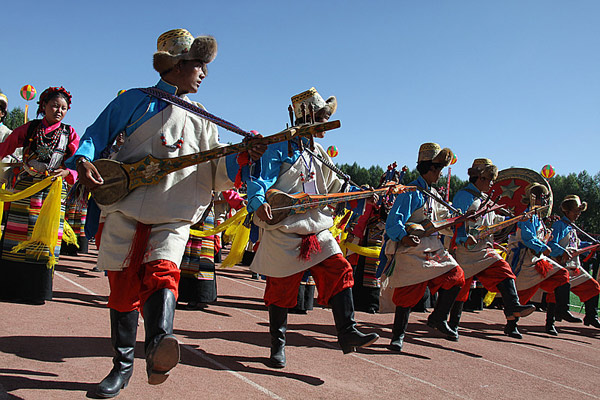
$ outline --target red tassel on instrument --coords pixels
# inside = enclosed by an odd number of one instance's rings
[[[537,272],[545,278],[550,270],[552,270],[552,265],[546,260],[540,260],[535,263],[535,268]]]
[[[250,160],[249,155],[247,151],[244,152],[240,153],[239,153],[237,157],[237,162],[239,166],[238,172],[237,172],[234,184],[234,188],[239,189],[242,185],[242,168],[250,164]]]
[[[315,234],[310,234],[308,235],[301,235],[302,241],[300,248],[300,253],[298,258],[303,261],[307,261],[311,259],[311,253],[317,253],[321,252],[321,247],[319,242]]]

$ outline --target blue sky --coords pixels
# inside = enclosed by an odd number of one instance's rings
[[[386,166],[393,161],[414,167],[419,144],[432,140],[453,149],[459,158],[451,172],[464,178],[473,158],[490,157],[501,169],[516,165],[538,170],[550,162],[560,175],[585,170],[595,175],[598,171],[600,80],[600,2],[594,0],[566,1],[343,1],[233,1],[169,2],[149,0],[143,2],[107,0],[103,2],[61,1],[48,2],[10,1],[3,5],[0,17],[3,35],[0,68],[0,88],[9,96],[10,107],[26,105],[18,93],[23,84],[33,84],[39,92],[49,86],[64,85],[73,95],[73,105],[66,119],[81,135],[119,90],[154,85],[159,77],[150,64],[158,35],[167,30],[183,26],[195,35],[212,34],[219,41],[219,53],[199,91],[192,99],[203,103],[209,111],[248,130],[255,129],[266,135],[285,129],[290,97],[313,86],[324,96],[336,95],[339,106],[335,117],[343,122],[341,128],[328,134],[321,144],[338,146],[336,162]],[[238,142],[239,137],[221,129],[221,141]],[[37,106],[30,101],[30,119]]]

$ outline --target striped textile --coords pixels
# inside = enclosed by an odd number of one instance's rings
[[[31,237],[35,223],[38,217],[44,200],[49,192],[50,186],[28,198],[10,203],[10,208],[7,217],[1,259],[5,260],[28,263],[45,264],[48,262],[49,254],[48,250],[38,259],[32,255],[30,250],[22,250],[17,253],[11,253],[12,248],[22,242],[27,240]],[[36,178],[26,175],[16,183],[15,191],[20,191],[42,180],[42,178]],[[65,206],[61,203],[61,214],[57,245],[53,253],[57,259],[60,253],[61,242],[63,230]],[[67,193],[65,184],[63,183],[61,196],[63,203]]]
[[[363,286],[367,287],[378,288],[382,287],[381,286],[380,280],[376,275],[379,263],[379,258],[374,258],[364,257]],[[379,219],[375,222],[368,225],[365,233],[367,237],[367,242],[364,246],[371,247],[378,247],[382,246],[383,232]]]
[[[214,260],[215,250],[215,241],[214,236],[204,237],[195,236],[190,234],[182,261],[181,266],[181,274],[182,278],[194,278],[200,280],[215,280],[215,264]],[[210,214],[205,220],[204,223],[193,229],[203,230],[212,229],[214,226],[214,219],[212,210]]]
[[[77,238],[85,238],[85,234],[84,229],[85,224],[87,215],[87,206],[81,206],[75,202],[67,207],[65,213],[65,218],[69,224],[72,228]]]

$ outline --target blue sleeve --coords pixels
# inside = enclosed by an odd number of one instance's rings
[[[233,182],[235,182],[239,166],[237,163],[237,154],[231,154],[227,156],[225,161],[226,165],[227,175],[229,179]],[[242,181],[245,181],[247,179],[244,179],[247,175],[248,166],[244,166],[242,169]]]
[[[474,199],[473,195],[464,190],[459,190],[456,194],[453,199],[452,203],[454,207],[458,209],[464,214],[473,203]],[[465,228],[465,224],[461,224],[456,230],[456,243],[461,244],[466,242],[467,238],[467,233]]]
[[[545,251],[547,247],[537,236],[537,230],[534,224],[531,219],[527,221],[522,221],[517,224],[521,231],[521,237],[523,244],[537,253]]]
[[[557,221],[553,223],[552,230],[552,236],[547,245],[552,249],[551,256],[556,257],[560,256],[567,250],[558,244],[559,242],[568,234],[569,230],[567,226],[561,221]]]
[[[248,178],[247,185],[248,202],[247,209],[249,213],[256,211],[265,201],[265,196],[270,187],[275,183],[279,175],[280,169],[283,162],[283,153],[282,149],[284,144],[286,153],[287,153],[287,142],[282,142],[269,145],[260,160],[260,167],[257,174],[250,174]]]
[[[146,117],[144,121],[157,112],[157,111],[148,106],[156,106],[156,100],[150,104],[149,97],[139,90],[129,90],[124,93],[113,100],[104,110],[92,125],[87,128],[80,141],[79,147],[75,154],[66,161],[66,166],[72,169],[76,169],[76,165],[75,161],[80,157],[85,157],[90,160],[94,160],[100,157],[101,152],[108,146],[112,144],[119,133],[125,131],[128,135],[140,125],[142,117]],[[140,114],[139,118],[135,117]]]
[[[403,237],[407,235],[405,225],[412,213],[424,204],[424,200],[419,192],[407,192],[398,195],[388,215],[386,222],[386,233],[389,238],[395,241],[400,241]]]

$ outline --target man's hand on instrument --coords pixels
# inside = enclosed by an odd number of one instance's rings
[[[90,190],[92,190],[99,186],[103,184],[104,182],[100,174],[96,168],[92,163],[87,160],[83,161],[78,160],[77,165],[78,178],[81,183]]]
[[[259,218],[264,221],[268,221],[272,219],[273,218],[270,205],[269,204],[265,202],[258,208],[255,212],[258,217]]]
[[[251,145],[248,150],[248,153],[250,157],[253,161],[258,161],[267,149],[267,145],[262,143],[258,143],[252,144],[252,139],[250,139],[250,143]],[[255,134],[254,138],[262,138],[263,136],[257,132],[253,131],[251,132],[255,132]]]
[[[564,264],[569,261],[572,257],[572,252],[569,250],[565,250],[565,252],[561,255],[559,259],[559,263]]]
[[[466,241],[465,242],[465,246],[467,247],[471,247],[477,244],[477,240],[472,236],[469,235]]]
[[[417,236],[413,235],[406,235],[401,239],[400,243],[403,245],[407,247],[415,247],[420,243],[420,239]]]
[[[542,253],[545,256],[550,256],[551,250],[548,246]]]

